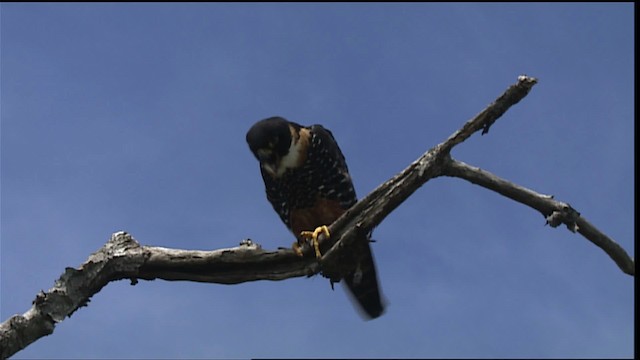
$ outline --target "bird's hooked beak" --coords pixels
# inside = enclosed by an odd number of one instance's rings
[[[276,177],[276,173],[277,171],[275,165],[268,163],[261,163],[261,165],[267,173],[273,177]]]
[[[277,166],[279,160],[277,156],[272,150],[264,149],[259,149],[256,154],[261,166],[267,173],[273,177],[275,177],[277,172]]]

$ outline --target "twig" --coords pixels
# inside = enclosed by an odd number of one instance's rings
[[[545,218],[550,226],[556,227],[563,223],[572,232],[577,232],[606,252],[614,261],[624,273],[635,276],[635,266],[634,261],[620,245],[597,229],[568,204],[556,200],[550,195],[543,195],[500,178],[482,169],[468,165],[463,162],[450,158],[444,164],[444,175],[462,178],[472,183],[497,192],[507,197],[532,208],[540,212]]]

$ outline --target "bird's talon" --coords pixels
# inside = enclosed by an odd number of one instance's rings
[[[322,255],[319,248],[319,244],[317,238],[316,238],[312,240],[314,241],[313,242],[316,258],[319,259],[323,256]]]
[[[300,257],[304,256],[301,248],[298,242],[294,242],[292,246],[294,253]]]
[[[324,234],[326,237],[330,237],[330,233],[327,226],[323,224],[323,226],[318,227],[313,231],[301,231],[300,236],[310,239],[314,247],[316,258],[321,258],[322,256],[321,251],[320,253],[318,238],[320,234]]]

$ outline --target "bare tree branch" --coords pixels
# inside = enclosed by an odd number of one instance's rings
[[[445,163],[444,175],[458,177],[496,192],[539,211],[545,218],[550,226],[556,227],[564,223],[571,232],[578,232],[607,253],[616,263],[624,273],[635,276],[635,266],[634,261],[620,245],[597,229],[568,204],[556,200],[550,195],[543,195],[507,181],[479,168],[468,165],[460,161],[451,158]]]
[[[324,254],[320,262],[315,259],[309,246],[302,247],[306,257],[298,257],[290,248],[267,252],[250,240],[244,240],[238,247],[208,251],[183,250],[142,246],[125,232],[114,233],[108,242],[77,269],[68,267],[51,289],[36,296],[32,308],[22,315],[15,315],[0,325],[0,360],[9,357],[39,338],[51,334],[56,324],[87,304],[90,298],[111,281],[129,279],[134,285],[138,279],[150,280],[155,279],[192,281],[225,284],[231,284],[260,280],[281,280],[294,277],[311,276],[319,273],[337,281],[347,269],[341,267],[350,251],[345,251],[358,237],[354,234],[370,231],[422,185],[432,178],[445,175],[459,177],[495,191],[540,211],[554,227],[562,223],[579,232],[607,252],[626,274],[635,275],[635,266],[633,261],[620,246],[593,227],[568,205],[502,180],[488,173],[454,160],[450,156],[451,149],[482,128],[483,135],[504,112],[526,96],[538,80],[522,75],[518,82],[446,140],[428,151],[401,172],[375,189],[346,212],[330,226],[331,238],[320,238],[320,246]]]
[[[36,340],[53,332],[55,324],[70,316],[79,308],[86,305],[91,297],[112,281],[128,279],[134,284],[140,279],[182,280],[224,284],[234,284],[248,281],[263,280],[280,280],[294,277],[309,276],[317,273],[318,265],[314,258],[301,258],[288,249],[273,251],[262,250],[260,246],[248,240],[243,241],[239,247],[209,251],[181,250],[158,247],[142,246],[125,232],[118,232],[113,234],[108,242],[77,269],[68,267],[50,290],[38,293],[31,309],[22,315],[15,315],[0,325],[0,359],[7,358]]]
[[[533,86],[537,83],[537,79],[523,75],[500,96],[486,108],[466,123],[446,140],[442,143],[429,150],[400,173],[381,185],[357,203],[332,224],[329,228],[332,235],[328,241],[323,238],[320,246],[323,251],[322,265],[323,275],[333,278],[339,276],[340,269],[335,269],[339,274],[333,274],[333,265],[330,261],[340,249],[350,244],[357,237],[353,236],[358,231],[369,231],[382,222],[382,220],[420,187],[430,179],[444,174],[444,162],[448,159],[451,149],[468,138],[482,128],[483,134],[487,133],[491,125],[512,106],[516,104],[527,95]]]

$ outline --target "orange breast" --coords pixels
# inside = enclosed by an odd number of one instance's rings
[[[313,231],[318,227],[324,225],[328,226],[345,212],[345,209],[341,208],[339,201],[318,198],[313,207],[301,209],[292,210],[290,215],[291,223],[291,228],[295,236],[299,237],[300,232],[305,231]]]

